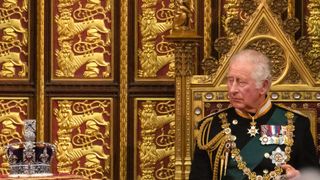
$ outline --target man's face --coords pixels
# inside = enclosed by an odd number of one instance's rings
[[[265,98],[265,93],[267,89],[265,83],[262,84],[262,87],[258,88],[256,87],[256,83],[255,79],[253,79],[251,74],[254,69],[254,65],[247,63],[242,62],[242,63],[237,62],[233,62],[230,66],[229,71],[227,77],[228,95],[232,106],[242,111],[255,113],[259,107],[263,102]]]

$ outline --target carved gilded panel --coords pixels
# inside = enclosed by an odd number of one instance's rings
[[[320,20],[319,16],[320,10],[319,5],[320,7],[320,1],[318,0],[310,0],[308,5],[307,5],[309,13],[310,14],[307,18],[307,28],[308,36],[306,37],[302,37],[298,42],[299,47],[302,47],[299,49],[302,53],[303,51],[304,58],[306,61],[305,63],[308,67],[312,74],[312,76],[316,81],[316,82],[319,86],[320,82],[320,29]]]
[[[170,32],[172,28],[174,15],[174,0],[163,0],[159,1],[153,0],[138,0],[135,5],[136,7],[136,15],[137,13],[136,22],[137,22],[135,26],[136,30],[135,36],[137,41],[135,51],[136,51],[135,70],[135,76],[136,80],[173,80],[174,74],[174,57],[173,48],[171,43],[164,39]]]
[[[316,50],[318,35],[308,28],[304,34],[303,28],[304,24],[295,16],[297,12],[294,5],[297,2],[291,1],[286,2],[268,1],[264,1],[257,3],[252,0],[240,1],[230,1],[226,1],[219,5],[219,12],[221,16],[222,24],[220,28],[221,32],[215,41],[214,46],[219,55],[206,57],[202,62],[202,68],[207,77],[202,76],[202,80],[197,77],[193,80],[204,83],[211,82],[217,87],[221,85],[225,85],[224,77],[230,56],[241,49],[246,48],[256,49],[266,54],[271,60],[273,67],[272,71],[273,79],[273,87],[278,84],[277,90],[291,88],[288,85],[296,84],[297,89],[305,89],[306,85],[311,90],[315,90],[314,86],[318,86],[317,73],[318,56]],[[312,15],[318,11],[315,7],[318,3],[310,1],[305,7]],[[309,27],[316,27],[317,25],[312,17],[306,26]],[[205,37],[210,35],[210,31],[205,31]],[[212,44],[205,38],[205,45]],[[300,14],[300,19],[305,16]],[[205,47],[204,50],[209,49]]]
[[[301,67],[295,68],[288,65],[286,66],[289,70],[288,74],[291,74],[298,78],[302,78],[300,74],[305,74],[306,78],[297,80],[295,82],[319,85],[319,70],[320,44],[319,21],[319,8],[320,2],[316,0],[307,1],[307,2],[295,0],[282,1],[272,0],[258,2],[254,0],[243,0],[243,1],[229,0],[219,1],[215,1],[205,2],[205,10],[209,7],[214,7],[217,12],[209,11],[204,11],[204,44],[205,56],[202,62],[202,68],[205,74],[210,74],[215,75],[222,67],[226,62],[227,56],[231,56],[234,52],[242,48],[253,48],[262,51],[276,62],[280,63],[286,61],[291,62],[282,58],[286,56],[287,59],[295,59],[292,61],[301,61],[295,65]],[[275,69],[274,75],[278,76],[281,69]],[[274,51],[275,48],[279,50]],[[290,82],[293,82],[291,78]]]
[[[135,179],[147,180],[152,179],[174,179],[174,174],[175,168],[174,163],[175,158],[174,154],[175,150],[174,146],[175,138],[175,106],[173,98],[135,98],[135,126],[134,131],[135,153],[134,155],[135,159]]]
[[[92,80],[90,81],[111,80],[114,76],[113,72],[112,37],[113,26],[112,23],[112,7],[112,0],[103,1],[99,0],[62,1],[54,0],[52,2],[52,29],[51,40],[52,45],[51,64],[51,79],[54,80]]]
[[[6,97],[0,97],[0,153],[0,174],[8,174],[9,165],[5,157],[5,147],[10,143],[16,142],[20,142],[24,141],[22,133],[24,125],[24,120],[29,117],[29,109],[28,105],[29,103],[29,99],[24,97],[14,97],[10,98]]]
[[[121,14],[120,19],[121,24],[120,27],[120,50],[121,48],[120,57],[120,88],[119,92],[120,98],[119,104],[121,108],[119,114],[119,123],[121,124],[120,133],[119,131],[120,138],[119,142],[120,146],[120,150],[119,155],[120,156],[119,163],[120,168],[119,173],[120,174],[119,179],[127,179],[127,163],[128,156],[127,147],[129,146],[128,141],[128,135],[127,131],[128,123],[128,70],[128,34],[129,30],[128,23],[128,0],[121,0],[120,10]]]
[[[56,146],[56,161],[52,164],[55,164],[54,171],[61,173],[80,175],[91,179],[95,178],[107,180],[112,178],[112,138],[113,100],[110,98],[52,98],[51,101],[51,135],[52,141]]]
[[[0,41],[0,80],[4,80],[8,81],[13,80],[29,80],[29,53],[28,48],[29,44],[29,15],[30,17],[29,8],[29,0],[7,0],[0,2],[0,34],[1,38]]]

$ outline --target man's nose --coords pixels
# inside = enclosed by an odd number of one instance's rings
[[[235,81],[230,84],[229,85],[229,90],[231,93],[235,93],[238,92],[238,87],[236,81]]]

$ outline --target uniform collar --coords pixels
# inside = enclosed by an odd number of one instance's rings
[[[269,97],[267,97],[260,108],[258,109],[257,113],[253,116],[251,115],[247,112],[242,111],[238,109],[235,109],[237,114],[242,117],[244,118],[251,119],[253,118],[256,119],[264,115],[271,109],[272,105],[271,101]]]

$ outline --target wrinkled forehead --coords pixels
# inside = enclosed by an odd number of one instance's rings
[[[253,77],[253,71],[252,66],[254,65],[250,64],[243,63],[237,64],[239,63],[232,63],[234,64],[230,64],[229,69],[226,75],[226,78],[229,79],[239,80],[248,81],[255,81]]]
[[[254,66],[256,66],[252,63],[248,61],[234,61],[230,62],[228,69],[227,74],[234,73],[238,73],[251,74],[254,70]]]

